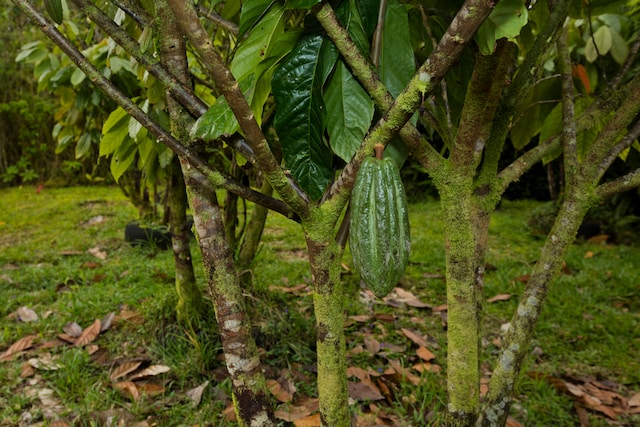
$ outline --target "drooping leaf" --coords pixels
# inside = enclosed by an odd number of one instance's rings
[[[75,155],[76,159],[80,159],[88,153],[91,147],[92,143],[92,138],[91,134],[87,132],[82,135],[78,140],[75,151]]]
[[[524,0],[503,0],[497,4],[487,19],[479,28],[475,38],[480,50],[483,55],[489,55],[494,52],[496,40],[503,38],[511,40],[518,36],[521,30],[526,24],[528,20],[528,11]]]
[[[349,0],[342,3],[336,10],[336,14],[339,20],[347,30],[351,38],[359,49],[361,54],[368,58],[370,54],[370,45],[369,38],[366,31],[360,11],[357,4],[357,0]]]
[[[405,7],[397,0],[390,0],[387,5],[383,31],[382,44],[378,69],[380,79],[384,83],[391,94],[396,97],[401,93],[415,73],[416,67],[410,37],[408,17]]]
[[[267,13],[269,9],[275,2],[275,0],[254,0],[243,2],[241,10],[239,27],[238,32],[238,40],[242,40],[246,32],[263,16]]]
[[[339,157],[348,162],[362,142],[365,135],[369,128],[374,112],[374,104],[360,84],[355,80],[344,63],[339,60],[324,96],[327,109],[327,128],[332,149]]]
[[[237,120],[224,96],[220,96],[207,112],[198,119],[192,128],[191,135],[194,138],[201,138],[206,141],[214,140],[223,135],[231,135],[237,131],[239,127]],[[241,89],[249,100],[253,91],[251,87],[255,79],[252,73],[246,80],[239,83]],[[250,94],[247,90],[251,90]]]
[[[135,159],[137,148],[135,143],[128,137],[123,139],[122,143],[117,148],[115,152],[113,153],[110,164],[110,171],[117,182],[122,175],[132,164]]]
[[[111,113],[103,125],[101,141],[100,142],[100,156],[103,156],[111,154],[120,146],[126,137],[128,137],[128,129],[129,117],[125,110],[119,107]]]
[[[626,42],[619,32],[612,30],[611,33],[612,39],[612,43],[611,47],[610,52],[613,58],[617,63],[622,65],[626,60],[628,56],[629,50]]]
[[[259,23],[251,32],[247,39],[240,41],[239,46],[230,65],[231,70],[234,76],[238,81],[242,81],[250,75],[256,73],[256,69],[257,65],[269,56],[272,44],[284,31],[284,7],[280,6],[271,7],[261,19]],[[245,5],[254,3],[248,1]]]
[[[596,30],[592,37],[588,39],[584,49],[585,57],[589,62],[593,62],[597,59],[598,55],[605,56],[610,50],[613,43],[613,36],[610,27],[603,25]]]
[[[299,184],[314,200],[319,199],[333,175],[332,164],[332,155],[323,139],[325,111],[321,94],[322,80],[319,71],[322,67],[320,63],[321,57],[320,52],[324,39],[317,34],[300,39],[293,50],[274,72],[272,86],[277,109],[274,119],[274,126],[281,142],[285,164]]]

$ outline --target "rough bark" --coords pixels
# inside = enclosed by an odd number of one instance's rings
[[[213,304],[228,371],[232,381],[233,399],[238,420],[241,426],[270,426],[275,424],[268,392],[262,371],[257,347],[251,334],[251,327],[234,261],[232,249],[229,244],[216,194],[210,187],[205,176],[189,166],[185,158],[181,158],[180,162],[189,196],[189,200],[194,216],[194,223],[201,251],[210,294]],[[186,84],[188,80],[186,46],[172,12],[165,0],[158,0],[155,5],[160,18],[161,50],[164,63]],[[178,134],[184,137],[192,121],[187,111],[183,109],[169,95],[170,116]]]
[[[319,209],[315,209],[311,215],[315,220],[303,225],[307,244],[314,287],[314,309],[316,321],[317,347],[318,388],[320,403],[321,425],[328,427],[350,427],[346,370],[346,343],[344,333],[343,304],[343,288],[340,282],[340,262],[343,250],[335,240],[334,226],[326,222],[326,217]]]
[[[208,283],[210,296],[213,303],[227,367],[232,382],[233,396],[238,422],[243,426],[272,426],[276,425],[271,408],[270,396],[262,372],[259,355],[251,333],[251,327],[231,250],[227,242],[221,211],[215,193],[203,190],[199,183],[207,179],[183,162],[190,204],[194,213],[194,222],[197,233]]]
[[[189,325],[196,323],[204,311],[204,305],[202,293],[197,285],[196,278],[194,272],[190,246],[190,231],[187,222],[186,210],[188,206],[186,190],[179,160],[175,156],[171,166],[169,189],[170,227],[175,269],[175,283],[178,300],[176,308],[177,319],[184,324]]]

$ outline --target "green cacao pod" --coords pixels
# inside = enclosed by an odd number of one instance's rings
[[[49,15],[53,21],[57,24],[61,24],[63,20],[63,15],[62,0],[44,0],[46,10]]]
[[[391,158],[381,158],[381,149],[379,156],[365,159],[357,175],[351,197],[350,246],[355,267],[359,271],[361,278],[377,297],[383,297],[389,293],[402,277],[408,262],[410,247],[410,235],[406,197],[398,168]]]

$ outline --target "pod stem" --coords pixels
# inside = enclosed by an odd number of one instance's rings
[[[385,147],[383,144],[376,144],[374,147],[376,159],[381,160],[383,159],[383,154]]]

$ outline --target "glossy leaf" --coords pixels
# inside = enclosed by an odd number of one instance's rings
[[[503,38],[511,40],[518,36],[521,30],[526,24],[528,20],[528,11],[524,0],[504,0],[498,3],[487,19],[480,27],[475,38],[480,50],[483,55],[489,55],[494,52],[496,40]]]
[[[137,151],[136,144],[131,139],[125,138],[119,146],[111,158],[110,169],[115,180],[118,181],[122,175],[134,162]]]
[[[238,32],[238,40],[242,40],[247,31],[248,31],[268,12],[272,5],[277,2],[274,0],[252,0],[243,2],[241,10],[239,27]]]
[[[122,143],[125,138],[128,137],[128,124],[130,118],[124,109],[119,107],[111,113],[103,125],[101,141],[100,142],[100,156],[105,156],[114,153]]]
[[[231,135],[238,131],[239,125],[233,113],[224,96],[220,96],[207,112],[198,119],[192,128],[191,133],[191,138],[201,138],[206,141],[214,140],[223,135]],[[239,83],[247,98],[251,99],[251,94],[247,92],[247,88],[251,88],[254,80],[253,75],[250,75],[248,79]]]
[[[314,35],[301,39],[291,53],[274,72],[272,83],[274,96],[277,108],[274,120],[274,126],[281,141],[285,165],[302,188],[315,200],[319,199],[333,175],[332,164],[332,154],[323,139],[325,111],[321,94],[322,79],[319,71],[322,67],[320,53],[323,42],[322,36]]]
[[[387,5],[385,18],[379,67],[378,68],[379,77],[393,96],[396,97],[401,93],[415,73],[416,68],[410,36],[407,12],[404,6],[397,0],[390,0]]]
[[[276,6],[271,8],[260,21],[259,25],[254,28],[246,39],[241,41],[232,61],[230,67],[234,76],[238,81],[242,81],[249,75],[256,72],[256,66],[269,56],[272,44],[284,31],[284,8],[280,6]]]
[[[370,46],[369,37],[365,28],[356,0],[349,0],[342,3],[336,10],[336,14],[339,20],[347,30],[351,38],[358,48],[361,54],[368,58],[370,55]]]
[[[339,157],[348,162],[362,142],[365,135],[369,129],[374,111],[374,104],[360,84],[355,80],[344,63],[339,60],[324,97],[327,109],[327,129],[331,146],[333,150]]]

